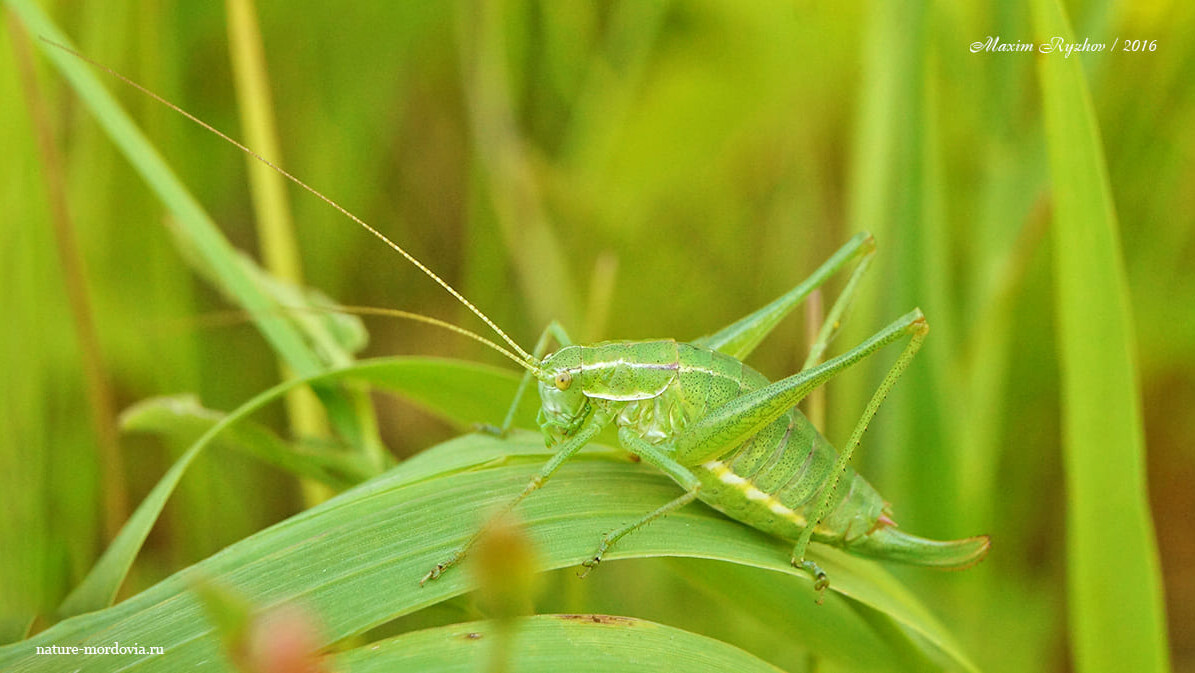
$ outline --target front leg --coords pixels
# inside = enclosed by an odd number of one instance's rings
[[[602,428],[612,420],[613,412],[599,407],[577,433],[564,442],[561,447],[529,482],[519,495],[506,504],[489,521],[495,520],[510,512],[520,502],[529,495],[540,488],[563,463],[573,456],[600,432]],[[490,523],[486,522],[449,559],[434,566],[420,581],[421,586],[431,580],[435,580],[448,569],[462,561]]]
[[[526,370],[517,389],[514,397],[501,425],[479,424],[477,431],[499,437],[505,437],[512,425],[522,399],[533,377],[531,370]],[[552,320],[540,335],[533,352],[533,356],[537,362],[542,360],[548,351],[550,339],[554,338],[561,347],[572,345],[572,341],[565,329],[559,322]]]

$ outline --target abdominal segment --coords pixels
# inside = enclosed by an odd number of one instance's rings
[[[796,539],[808,525],[825,489],[832,487],[831,479],[837,456],[835,451],[804,416],[794,409],[747,442],[717,459],[690,468],[703,483],[698,498],[731,517],[774,536],[786,539]],[[881,521],[888,524],[883,500],[870,484],[849,467],[843,473],[832,497],[830,511],[814,529],[813,540],[844,546],[874,530]]]

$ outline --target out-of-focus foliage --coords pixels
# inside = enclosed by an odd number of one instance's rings
[[[1195,190],[1195,4],[1179,2],[1065,5],[1077,42],[1154,41],[1155,51],[1077,54],[1098,132],[1095,148],[1050,146],[1038,60],[1062,55],[971,50],[974,42],[1041,42],[1029,2],[826,4],[780,2],[511,0],[387,3],[257,3],[282,165],[381,229],[455,285],[528,349],[547,321],[559,317],[579,340],[700,336],[739,318],[800,280],[857,229],[876,232],[880,256],[835,348],[836,353],[917,305],[933,326],[926,346],[865,437],[856,465],[892,502],[903,528],[939,537],[992,534],[993,553],[979,568],[953,575],[891,567],[954,632],[967,656],[985,671],[1068,670],[1075,618],[1067,613],[1067,510],[1058,332],[1058,237],[1051,234],[1060,166],[1103,161],[1123,255],[1145,439],[1148,491],[1163,574],[1172,661],[1177,670],[1195,671],[1195,548],[1187,523],[1195,478],[1195,270]],[[179,254],[187,225],[168,215],[43,57],[32,58],[47,125],[54,135],[78,254],[61,255],[44,162],[20,77],[21,39],[8,30],[0,38],[0,204],[0,305],[10,325],[0,338],[0,637],[18,638],[32,614],[48,615],[90,570],[118,527],[185,447],[114,432],[117,412],[149,396],[196,392],[207,409],[230,410],[280,380],[272,349]],[[216,3],[41,3],[78,48],[238,138],[243,136],[223,5]],[[187,473],[120,592],[123,599],[302,508],[313,491],[267,465],[217,445]],[[565,574],[549,579],[539,610],[614,613],[650,619],[730,642],[787,670],[803,670],[806,656],[784,631],[725,596],[686,592],[701,568],[637,560],[606,564],[582,584]],[[392,251],[313,197],[289,189],[303,282],[342,303],[418,310],[483,332],[485,326]],[[110,88],[231,242],[255,255],[259,247],[244,156],[141,94],[107,78]],[[338,391],[327,435],[273,407],[254,417],[287,440],[320,452],[340,449],[346,427],[404,459],[456,433],[456,429],[407,404]],[[510,364],[472,343],[410,322],[369,319],[369,354],[433,354]],[[853,371],[828,386],[827,435],[842,442],[888,360],[879,357],[872,372]],[[804,357],[804,325],[791,318],[749,362],[774,379],[796,370]],[[384,635],[474,618],[465,604],[448,602],[389,625]],[[1107,562],[1127,551],[1109,534]]]

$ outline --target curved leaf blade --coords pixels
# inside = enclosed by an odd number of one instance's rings
[[[400,356],[367,360],[352,368],[351,379],[367,383],[375,387],[401,396],[405,399],[451,423],[459,429],[468,431],[478,424],[499,424],[505,416],[519,381],[519,375],[507,370],[467,361],[431,357]],[[534,394],[525,395],[515,418],[515,427],[534,428],[538,406]]]
[[[58,611],[63,618],[86,613],[111,605],[135,558],[166,503],[189,466],[221,432],[298,386],[308,384],[325,384],[358,376],[365,380],[387,381],[395,389],[404,390],[404,374],[413,378],[416,373],[429,381],[440,381],[440,386],[413,386],[408,389],[416,399],[450,417],[461,419],[459,390],[473,391],[477,400],[467,407],[470,413],[487,413],[489,418],[499,418],[505,407],[495,400],[513,398],[515,379],[509,372],[470,363],[430,358],[385,358],[359,362],[347,367],[310,377],[289,380],[264,391],[213,424],[181,455],[141,503],[85,578],[64,600]],[[501,389],[508,389],[508,395],[494,395]]]
[[[121,639],[164,646],[171,656],[137,663],[140,671],[171,670],[220,659],[218,639],[189,586],[196,577],[214,581],[245,597],[261,610],[294,601],[321,618],[331,643],[473,589],[469,574],[456,569],[422,588],[417,582],[431,566],[445,558],[477,528],[481,514],[505,502],[522,487],[548,451],[537,436],[521,433],[506,441],[474,434],[445,443],[365,484],[242,541],[114,607],[62,622],[32,639],[0,649],[0,669],[15,666],[46,671],[53,661],[32,654],[37,644],[103,645],[118,634]],[[590,555],[599,535],[675,497],[676,485],[644,465],[610,460],[608,450],[593,447],[562,468],[550,484],[518,508],[547,568],[574,566]],[[788,544],[729,520],[703,506],[690,506],[663,519],[642,534],[630,536],[611,552],[608,559],[677,556],[720,560],[769,571],[759,581],[795,584],[808,593],[803,609],[816,610],[808,576],[788,566]],[[902,586],[874,563],[820,547],[812,553],[832,577],[834,591],[826,601],[857,600],[876,609],[933,644],[961,668],[973,669],[943,626]],[[820,643],[806,643],[816,653]],[[105,663],[126,665],[110,657]]]
[[[298,476],[318,481],[338,491],[344,490],[367,479],[374,474],[368,462],[359,454],[328,450],[318,451],[286,442],[267,427],[254,423],[242,421],[217,438],[218,443]],[[120,415],[120,427],[126,432],[157,433],[181,446],[192,443],[224,418],[225,413],[203,407],[195,395],[183,395],[156,397],[138,402]]]
[[[300,374],[309,375],[322,369],[323,365],[292,324],[279,315],[268,295],[239,261],[239,255],[170,167],[91,71],[91,67],[80,58],[43,41],[40,46],[108,135],[180,224],[181,230],[219,280],[219,286],[254,316],[255,323],[277,352]],[[22,0],[6,1],[32,34],[62,45],[71,45],[70,41],[36,4]]]
[[[749,673],[779,673],[779,669],[748,653],[720,641],[664,625],[631,618],[600,615],[542,615],[518,620],[510,634],[508,670],[532,673],[568,670],[573,673],[628,673],[646,670],[692,673],[734,671]],[[413,632],[341,654],[334,658],[335,670],[353,673],[432,670],[444,672],[481,670],[498,638],[503,637],[491,622],[472,622]]]
[[[1054,208],[1055,289],[1063,416],[1063,453],[1067,485],[1067,579],[1072,651],[1079,671],[1165,671],[1170,669],[1161,574],[1145,479],[1145,447],[1129,294],[1120,246],[1117,220],[1095,113],[1079,55],[1051,53],[1038,56]],[[1062,4],[1056,0],[1034,0],[1034,27],[1042,44],[1057,35],[1072,45],[1074,37]],[[1109,562],[1108,540],[1116,540],[1115,563]]]

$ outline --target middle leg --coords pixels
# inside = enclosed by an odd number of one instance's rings
[[[684,488],[685,493],[649,513],[637,521],[617,529],[604,536],[593,556],[582,563],[585,569],[579,575],[584,577],[599,564],[612,545],[623,537],[656,519],[684,506],[695,499],[701,487],[701,482],[689,469],[672,459],[667,452],[643,439],[627,428],[621,428],[618,433],[620,442],[624,448],[661,470]]]
[[[447,569],[460,563],[476,543],[490,523],[513,510],[520,502],[545,484],[561,465],[571,458],[600,432],[613,418],[613,414],[606,411],[595,411],[583,427],[574,435],[563,443],[558,450],[529,482],[519,494],[508,502],[493,516],[485,523],[447,560],[439,563],[420,580],[421,587],[428,581],[437,579]]]

